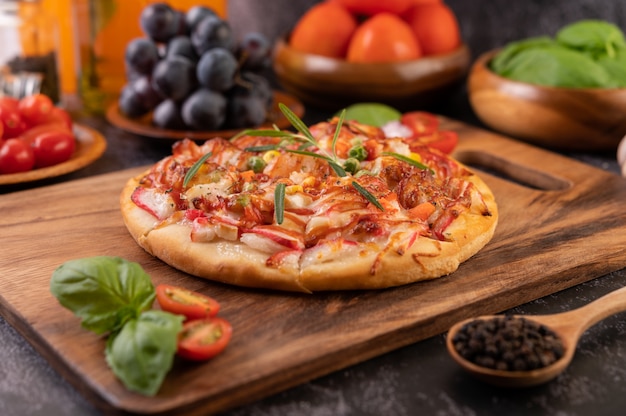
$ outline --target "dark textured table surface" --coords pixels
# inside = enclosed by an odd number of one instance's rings
[[[626,410],[626,314],[617,314],[589,329],[582,338],[572,364],[566,372],[548,384],[524,390],[500,390],[475,381],[454,364],[445,351],[445,334],[439,335],[315,380],[255,403],[230,411],[230,415],[455,415],[523,415],[527,414],[558,415],[622,415]],[[599,18],[614,22],[626,29],[626,3],[622,0],[519,1],[501,0],[448,0],[460,19],[464,38],[475,55],[512,40],[540,34],[552,34],[562,25],[581,18]],[[0,318],[0,416],[56,415],[96,415],[101,414],[55,372],[48,364],[16,331]],[[89,117],[82,120],[101,131],[107,138],[108,148],[103,157],[88,167],[60,178],[20,187],[4,188],[0,192],[7,193],[151,163],[168,154],[171,143],[153,141],[120,131],[99,117]],[[276,37],[288,30],[295,20],[313,1],[278,1],[230,0],[230,20],[236,31],[260,30],[270,37]],[[515,313],[555,313],[578,307],[626,284],[626,268],[591,281],[515,308]],[[469,105],[463,87],[437,113],[480,126]],[[618,174],[618,168],[614,154],[570,153],[566,155]],[[305,121],[311,123],[323,120],[330,114],[308,106]]]

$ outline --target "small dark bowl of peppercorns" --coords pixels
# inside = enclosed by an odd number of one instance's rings
[[[486,382],[503,387],[526,387],[541,384],[552,379],[562,372],[569,362],[565,354],[569,351],[561,338],[547,326],[530,318],[514,315],[495,315],[475,318],[459,322],[450,329],[446,341],[448,350],[453,359],[476,377]]]

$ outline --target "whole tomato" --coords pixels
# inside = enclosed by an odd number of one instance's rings
[[[357,20],[342,5],[332,2],[323,2],[312,6],[300,19],[292,31],[289,41],[290,46],[294,49],[302,52],[337,58],[345,57],[350,40],[357,27]]]
[[[21,133],[27,129],[27,125],[22,119],[17,109],[15,109],[8,105],[0,105],[0,122],[3,127],[3,138],[11,138],[19,136]]]
[[[394,14],[400,14],[406,11],[414,2],[414,0],[383,0],[385,1],[377,0],[331,0],[334,2],[341,4],[349,11],[354,14],[371,15],[384,12],[388,12]]]
[[[22,98],[19,102],[18,109],[23,120],[30,126],[36,125],[46,121],[55,107],[55,105],[49,97],[43,94],[36,94]]]
[[[32,148],[34,153],[35,163],[35,167],[40,168],[58,164],[68,160],[74,152],[76,145],[74,135],[70,132],[59,129],[45,132],[40,134],[35,137],[32,143]]]
[[[428,3],[426,4],[418,4],[412,7],[402,16],[408,23],[414,32],[422,49],[424,55],[433,55],[451,52],[460,46],[461,42],[460,28],[456,17],[453,11],[446,5],[442,3]]]
[[[406,22],[396,15],[388,13],[379,13],[362,23],[357,29],[350,42],[346,59],[351,62],[371,63],[376,62],[393,62],[413,60],[421,56],[421,49],[413,32]]]
[[[16,138],[12,138],[5,141],[0,148],[0,174],[9,174],[30,171],[33,167],[35,162],[33,149],[26,143]]]

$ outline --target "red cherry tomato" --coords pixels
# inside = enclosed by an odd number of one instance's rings
[[[34,166],[35,161],[33,149],[26,143],[16,138],[12,138],[5,141],[0,149],[0,174],[6,174],[23,172],[31,170]]]
[[[414,141],[417,143],[421,143],[433,148],[437,149],[442,152],[448,154],[452,153],[458,142],[458,135],[456,132],[447,130],[439,130],[431,134],[419,137]]]
[[[185,323],[182,330],[178,336],[178,345],[177,354],[182,357],[190,360],[199,361],[207,360],[221,353],[230,341],[232,334],[232,327],[229,322],[221,318],[214,317],[197,320],[190,320]]]
[[[40,124],[55,123],[61,123],[66,124],[67,128],[71,130],[73,125],[73,121],[70,115],[67,111],[63,109],[58,107],[54,107],[45,119],[40,122]]]
[[[3,126],[3,138],[11,138],[19,136],[27,128],[26,124],[22,119],[18,110],[12,108],[8,105],[0,105],[0,121]]]
[[[159,304],[163,310],[176,314],[183,315],[190,320],[207,318],[215,316],[218,312],[220,308],[219,303],[211,297],[176,286],[164,284],[159,284],[156,288],[156,297]]]
[[[433,114],[422,111],[415,111],[413,112],[404,113],[401,117],[400,122],[404,125],[410,128],[413,133],[412,139],[420,136],[432,134],[438,130],[439,124],[437,117]]]
[[[28,129],[21,133],[18,137],[20,139],[31,145],[32,145],[36,137],[41,134],[52,131],[62,131],[72,133],[71,129],[68,129],[65,123],[56,121],[58,122],[53,122],[41,124]]]
[[[21,99],[18,106],[19,112],[22,118],[28,125],[32,126],[43,123],[49,117],[55,106],[51,99],[47,96],[43,94],[37,94],[28,96]]]
[[[76,145],[75,136],[68,131],[56,130],[41,133],[34,138],[32,144],[35,160],[35,166],[38,168],[55,165],[63,162],[69,160],[74,152]]]
[[[1,96],[0,99],[0,107],[6,107],[13,110],[18,111],[19,101],[17,98],[9,96]]]

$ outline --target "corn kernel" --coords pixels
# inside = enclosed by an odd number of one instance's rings
[[[275,150],[268,150],[270,151],[265,152],[262,157],[265,162],[268,163],[272,160],[279,156],[280,156],[280,152],[279,152]]]

